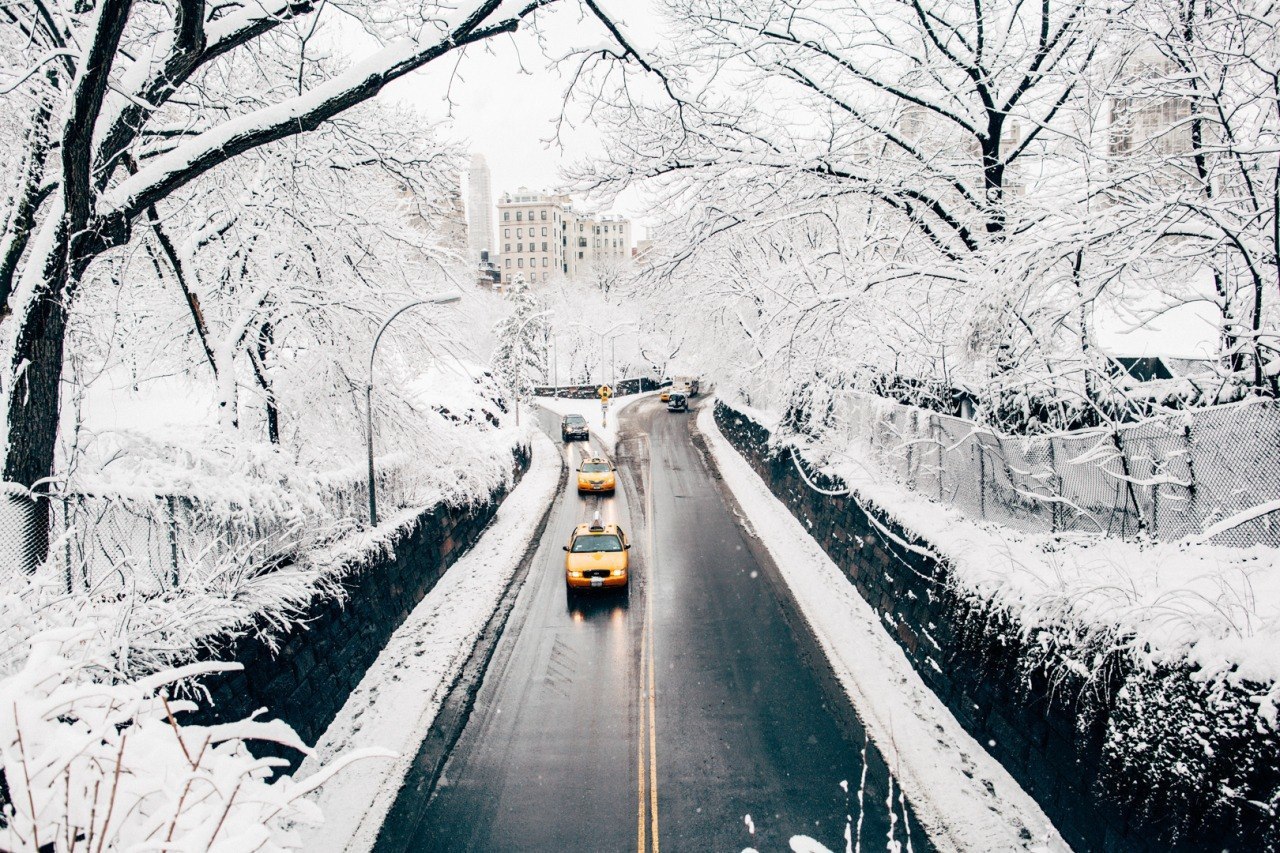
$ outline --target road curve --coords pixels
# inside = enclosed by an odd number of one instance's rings
[[[865,734],[772,566],[754,551],[691,434],[692,414],[671,414],[655,401],[643,401],[626,410],[616,458],[622,487],[615,497],[577,497],[572,488],[560,498],[476,699],[471,715],[426,801],[407,786],[390,814],[386,838],[406,839],[404,851],[546,850],[550,851],[785,850],[794,835],[809,836],[831,850],[845,850],[847,832],[878,849],[893,836],[905,846],[908,825],[914,851],[931,850],[896,789],[875,746],[865,749]],[[572,527],[596,513],[623,526],[632,537],[632,587],[628,597],[569,597],[564,589],[562,547]],[[581,451],[571,445],[565,450],[572,465]]]

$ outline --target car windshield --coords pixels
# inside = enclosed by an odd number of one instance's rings
[[[618,552],[623,550],[620,538],[614,534],[592,534],[578,536],[574,541],[571,552],[578,553],[603,552]]]
[[[610,471],[610,467],[607,463],[591,462],[587,462],[582,465],[580,470],[585,473],[598,473]]]
[[[586,421],[582,416],[574,415],[565,417],[564,422],[567,425],[571,425],[576,426],[581,425],[585,425]]]

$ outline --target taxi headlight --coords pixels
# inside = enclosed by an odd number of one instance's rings
[[[613,577],[620,577],[624,575],[625,571],[624,569],[613,569],[611,573]]]
[[[578,578],[582,577],[582,571],[574,570],[569,571],[569,576],[574,578]]]

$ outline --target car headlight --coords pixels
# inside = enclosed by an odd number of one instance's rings
[[[622,577],[625,573],[625,569],[613,569],[611,573],[613,577]]]
[[[575,578],[582,578],[582,571],[571,570],[569,572],[569,576]]]

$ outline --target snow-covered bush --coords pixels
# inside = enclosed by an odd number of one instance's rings
[[[247,743],[267,740],[306,752],[307,748],[285,722],[249,720],[217,726],[181,726],[175,716],[194,707],[192,702],[166,698],[176,682],[206,673],[234,669],[235,664],[197,663],[135,680],[115,679],[112,662],[98,651],[91,631],[62,629],[33,638],[24,664],[0,680],[0,765],[7,791],[0,848],[15,851],[170,849],[210,851],[297,850],[300,843],[290,824],[322,820],[318,808],[305,796],[353,761],[386,753],[370,751],[349,754],[300,784],[288,776],[273,778],[274,769],[287,763],[280,759],[253,757]]]

